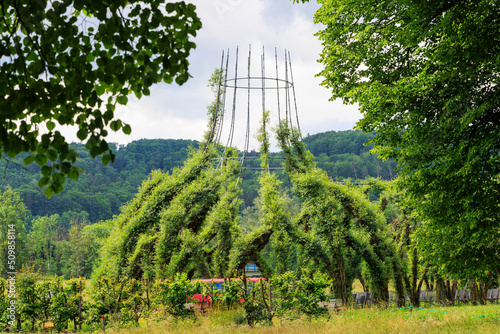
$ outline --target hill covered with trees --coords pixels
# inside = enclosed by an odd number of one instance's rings
[[[3,192],[8,186],[19,193],[31,216],[42,216],[58,214],[64,226],[68,229],[71,218],[84,218],[92,223],[110,218],[118,213],[122,205],[132,199],[138,188],[153,170],[169,171],[181,165],[187,157],[189,146],[198,147],[198,142],[190,140],[152,139],[143,139],[124,145],[113,144],[112,149],[116,156],[115,162],[106,167],[97,159],[93,159],[82,144],[72,144],[79,156],[78,166],[86,172],[81,174],[78,181],[68,180],[62,193],[48,199],[37,185],[40,178],[40,167],[35,165],[23,166],[21,156],[14,160],[0,159],[0,170],[4,173],[0,179],[0,188]],[[308,136],[302,140],[315,156],[319,167],[325,170],[332,179],[340,181],[348,178],[361,179],[368,177],[380,177],[384,179],[392,179],[394,175],[395,162],[384,162],[369,152],[371,146],[364,146],[364,143],[373,138],[374,134],[366,134],[359,131],[332,131]],[[257,195],[258,173],[253,170],[248,170],[245,175],[244,187],[244,207],[251,206]],[[280,158],[280,153],[272,153],[271,158]],[[278,167],[282,160],[275,159],[273,163]],[[286,176],[282,175],[279,177],[287,184]],[[253,162],[249,162],[249,166],[253,166]]]
[[[369,177],[377,177],[386,180],[392,180],[396,175],[395,170],[397,163],[393,161],[383,161],[373,154],[369,152],[373,147],[373,145],[364,145],[375,137],[375,133],[366,133],[354,131],[331,131],[308,136],[303,139],[306,146],[315,157],[318,167],[326,171],[331,178],[338,180],[342,180],[346,178],[359,179],[363,179]]]
[[[112,149],[116,156],[114,163],[105,167],[99,159],[93,159],[85,148],[83,144],[73,144],[76,151],[80,156],[77,166],[84,170],[77,181],[69,180],[64,186],[64,191],[60,194],[49,199],[45,195],[37,186],[40,176],[40,167],[33,165],[24,167],[22,163],[22,156],[12,161],[4,159],[0,160],[0,165],[4,175],[0,179],[0,187],[3,191],[8,186],[20,193],[22,199],[32,216],[41,216],[59,214],[69,224],[69,217],[83,213],[91,223],[108,219],[119,212],[121,205],[133,197],[141,183],[146,179],[152,170],[159,169],[166,171],[181,165],[186,158],[189,146],[197,146],[197,142],[190,140],[169,140],[159,139],[133,141],[125,146],[114,144]]]

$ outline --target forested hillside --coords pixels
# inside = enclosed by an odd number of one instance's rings
[[[186,158],[189,146],[197,147],[198,142],[189,140],[142,139],[123,146],[114,144],[112,148],[116,155],[115,162],[106,167],[97,159],[92,159],[83,144],[73,144],[80,157],[78,166],[86,172],[76,181],[67,182],[62,193],[49,199],[43,193],[36,184],[40,178],[39,167],[35,165],[24,167],[22,163],[22,155],[13,161],[4,159],[0,160],[0,170],[4,173],[0,179],[0,188],[3,192],[7,185],[19,192],[24,203],[32,216],[42,216],[58,214],[63,224],[68,228],[72,217],[86,218],[91,223],[108,219],[119,212],[121,205],[133,198],[139,186],[148,176],[152,170],[159,169],[166,171],[181,165]],[[306,137],[303,141],[315,156],[319,167],[325,170],[334,180],[353,179],[362,179],[368,177],[380,177],[384,179],[390,179],[394,177],[395,162],[383,162],[368,151],[372,147],[362,145],[373,138],[374,134],[365,134],[358,131],[332,131]],[[249,170],[245,173],[244,192],[244,207],[251,206],[257,194],[258,186],[258,173],[254,170]],[[273,166],[279,166],[281,159],[270,159]],[[259,161],[248,161],[248,166],[258,167]],[[286,187],[288,182],[284,176],[280,176]],[[280,154],[274,153],[270,158],[279,158]],[[249,155],[258,155],[255,151]]]
[[[394,178],[396,173],[394,171],[397,165],[395,161],[383,161],[373,154],[369,152],[374,146],[370,145],[365,146],[364,144],[376,136],[372,133],[364,133],[360,131],[330,131],[309,136],[303,139],[307,147],[315,157],[318,167],[326,171],[331,178],[341,180],[346,178],[359,179],[363,179],[369,177],[379,177],[385,180],[390,180]]]
[[[49,199],[44,194],[38,187],[37,183],[40,178],[40,167],[33,165],[24,168],[22,161],[22,155],[12,162],[5,159],[0,160],[0,164],[3,174],[0,180],[0,186],[3,192],[7,185],[21,193],[21,198],[30,212],[32,216],[41,216],[59,214],[68,225],[71,216],[86,216],[91,223],[111,218],[115,214],[119,213],[120,206],[132,198],[140,185],[148,176],[152,170],[159,169],[166,171],[180,165],[186,159],[189,145],[197,146],[197,142],[189,140],[171,140],[156,139],[135,141],[125,146],[112,145],[112,149],[116,155],[115,162],[105,167],[99,159],[93,159],[82,144],[73,144],[80,157],[77,165],[86,172],[80,175],[78,182],[71,180],[64,185],[64,191],[60,194]]]

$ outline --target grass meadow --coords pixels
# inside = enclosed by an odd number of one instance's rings
[[[313,319],[297,319],[280,323],[278,319],[274,319],[274,326],[258,326],[251,328],[244,323],[243,311],[238,309],[231,310],[213,309],[204,314],[198,314],[196,320],[191,319],[177,322],[170,320],[146,323],[142,322],[140,327],[122,329],[116,328],[108,328],[105,333],[128,334],[199,333],[243,333],[262,334],[281,333],[286,334],[307,333],[441,333],[459,334],[464,333],[500,333],[500,319],[493,319],[493,317],[500,318],[500,304],[490,304],[490,305],[439,307],[428,307],[428,310],[414,309],[393,310],[389,309],[384,310],[377,308],[353,309],[345,309],[338,313],[332,313],[329,318]]]

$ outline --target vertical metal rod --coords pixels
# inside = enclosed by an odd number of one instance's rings
[[[290,127],[292,127],[291,118],[290,116],[289,118],[289,90],[288,71],[288,67],[286,49],[285,52],[285,107],[286,119],[287,127],[290,121]]]
[[[276,74],[276,84],[277,98],[278,116],[278,121],[281,122],[280,109],[280,101],[279,84],[279,80],[278,63],[277,48],[275,48],[275,56]]]
[[[247,126],[246,130],[245,149],[245,155],[248,154],[249,143],[250,139],[250,101],[251,81],[251,45],[249,45],[248,66],[248,75],[247,94],[247,98],[248,102],[247,109]]]
[[[223,101],[222,104],[221,119],[216,143],[219,143],[222,135],[224,121],[225,115],[226,97],[227,93],[227,80],[229,64],[229,56],[230,52],[228,48],[227,54],[224,79]],[[225,150],[224,153],[221,157],[221,158],[217,167],[222,169],[224,156],[225,156]]]
[[[263,45],[263,47],[261,61],[261,66],[262,84],[262,110],[264,111],[266,110],[265,97],[265,55],[265,50]]]
[[[245,139],[244,148],[241,160],[240,170],[237,182],[238,185],[240,181],[243,178],[246,165],[246,157],[247,157],[250,138],[250,102],[251,80],[251,45],[249,45],[248,63],[248,67],[247,74],[248,72],[247,81],[247,117],[246,132]]]
[[[263,45],[263,47],[261,61],[261,65],[262,85],[262,107],[263,115],[266,110],[265,99],[265,88],[266,90],[265,83],[266,78],[265,71],[265,49]],[[270,173],[269,164],[269,159],[267,159],[267,168],[268,174]],[[263,129],[265,133],[267,131],[265,122],[264,124],[263,122]]]
[[[300,125],[298,116],[298,112],[296,96],[294,83],[291,58],[290,52],[288,52],[288,59],[290,68],[290,72],[292,89],[293,97],[295,108],[295,113],[297,125],[297,127],[300,133]]]
[[[231,119],[228,139],[222,155],[219,160],[219,165],[222,169],[225,163],[229,149],[233,144],[235,134],[236,120],[236,114],[238,94],[238,88],[244,89],[244,86],[238,87],[238,81],[243,81],[245,77],[238,77],[239,55],[239,47],[237,47],[235,64],[234,76],[228,74],[229,62],[229,49],[226,56],[225,70],[222,71],[224,64],[224,51],[222,54],[221,65],[221,72],[219,76],[219,85],[217,89],[217,99],[215,104],[217,109],[217,120],[211,128],[214,145],[220,144],[220,140],[225,131],[222,125],[227,122],[225,118],[227,91],[228,88],[234,88],[233,95]],[[275,48],[275,66],[276,74],[275,79],[276,83],[278,115],[278,121],[281,122],[281,110],[282,105],[280,89],[285,89],[285,102],[284,107],[286,126],[292,128],[294,117],[297,123],[296,126],[300,132],[297,101],[294,83],[292,64],[290,52],[285,49],[284,60],[285,61],[284,78],[280,77],[277,48]],[[252,77],[251,73],[252,51],[249,44],[248,59],[247,86],[247,118],[244,145],[242,155],[237,159],[241,162],[237,185],[243,180],[247,166],[249,154],[249,148],[251,136],[252,89],[259,89],[259,87],[252,86],[252,81],[260,78],[257,76]],[[262,110],[266,112],[266,89],[272,89],[272,83],[268,88],[265,81],[270,78],[266,77],[265,50],[263,46],[261,58],[261,99]],[[267,131],[268,124],[264,124],[264,131]],[[295,107],[295,117],[292,115]],[[212,133],[217,133],[216,137]],[[291,100],[293,97],[293,106]],[[268,162],[268,171],[270,171]]]
[[[222,103],[221,116],[220,121],[220,125],[218,131],[217,141],[215,142],[219,143],[220,142],[220,138],[222,134],[223,125],[224,121],[225,111],[226,100],[227,86],[228,64],[229,66],[229,48],[227,54],[226,59],[226,63],[224,73],[224,82],[223,86]]]
[[[238,72],[238,61],[239,57],[238,56],[239,48],[237,47],[236,51],[235,70],[234,89],[233,100],[231,122],[230,132],[228,140],[228,143],[224,151],[224,157],[227,150],[227,148],[232,146],[232,143],[234,134],[235,114],[236,110],[237,88],[237,82],[238,76],[237,78]]]

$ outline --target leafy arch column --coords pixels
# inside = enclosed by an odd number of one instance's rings
[[[285,208],[285,200],[281,190],[281,183],[274,174],[270,174],[268,157],[270,144],[269,141],[269,133],[267,127],[269,123],[269,111],[263,111],[263,116],[258,133],[258,139],[260,142],[261,166],[263,170],[259,178],[260,188],[259,193],[262,200],[262,226],[257,229],[245,237],[242,237],[236,246],[232,255],[230,268],[237,272],[242,270],[248,261],[254,261],[259,267],[264,276],[271,277],[272,271],[265,259],[261,256],[261,252],[270,242],[275,250],[276,254],[276,273],[284,273],[288,268],[288,260],[293,232],[292,222],[289,214]]]
[[[303,240],[310,245],[306,249],[314,250],[311,256],[320,254],[321,261],[326,262],[333,280],[335,293],[346,302],[350,299],[350,294],[353,278],[352,273],[346,273],[346,265],[359,265],[361,257],[366,262],[372,279],[372,285],[379,301],[388,301],[388,285],[393,255],[388,237],[385,233],[383,217],[376,207],[371,203],[358,191],[352,188],[332,182],[328,177],[326,173],[315,166],[311,153],[305,149],[304,144],[299,140],[300,134],[298,130],[288,127],[283,122],[277,129],[278,142],[285,155],[285,167],[292,181],[295,193],[304,201],[302,217],[309,218],[301,222],[303,233],[307,235]]]

